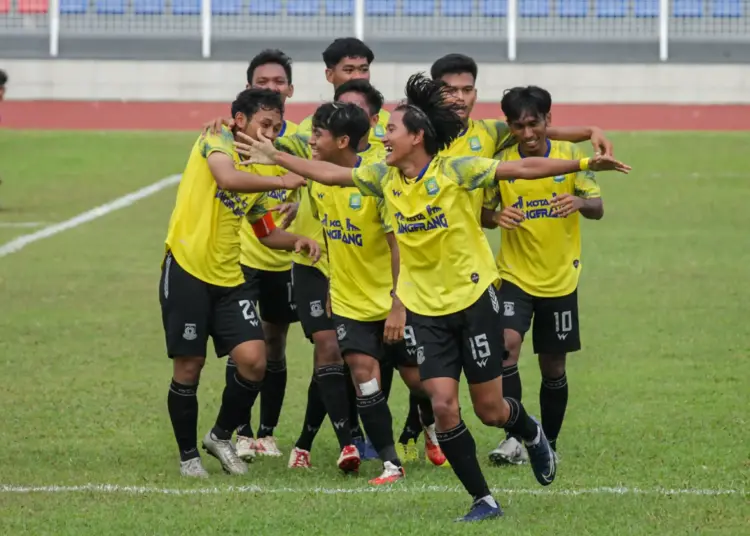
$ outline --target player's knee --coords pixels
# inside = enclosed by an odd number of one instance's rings
[[[411,394],[418,398],[427,398],[427,395],[422,385],[418,367],[402,366],[399,369],[400,376],[408,388]]]
[[[315,347],[315,363],[316,367],[338,364],[344,364],[339,349],[337,340],[334,332],[320,332],[313,335],[313,340]]]
[[[508,407],[507,404],[503,403],[503,399],[474,402],[474,408],[475,414],[485,426],[501,427],[507,422],[509,415]]]
[[[438,394],[433,394],[431,401],[433,412],[436,420],[441,430],[447,430],[457,426],[460,420],[458,398],[452,395],[446,396]]]
[[[233,349],[230,353],[232,360],[236,363],[237,371],[242,377],[255,381],[262,380],[265,374],[266,366],[266,358],[265,345],[264,341],[259,341],[248,341],[240,344]]]
[[[566,354],[539,354],[539,364],[542,377],[547,378],[552,378],[554,379],[562,377],[566,371]]]
[[[202,369],[205,363],[205,357],[179,357],[173,359],[173,377],[176,382],[186,385],[193,385],[198,383]]]
[[[504,362],[504,366],[510,366],[518,363],[522,343],[522,339],[520,334],[514,330],[505,329],[504,333],[505,347],[508,354]]]

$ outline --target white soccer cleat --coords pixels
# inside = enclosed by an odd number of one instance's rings
[[[489,455],[490,461],[496,465],[519,465],[527,463],[529,459],[526,451],[522,443],[515,438],[510,436],[499,443],[498,447],[491,451]]]
[[[337,461],[337,467],[345,473],[357,473],[361,462],[360,454],[356,446],[352,445],[348,445],[343,448]]]
[[[377,486],[395,483],[405,477],[405,472],[403,468],[398,466],[387,460],[383,465],[383,473],[378,477],[370,480],[369,484]]]
[[[185,461],[180,461],[180,474],[185,477],[198,478],[208,478],[209,476],[208,472],[204,468],[200,457],[196,457]]]
[[[259,438],[255,440],[255,450],[257,455],[265,456],[278,457],[282,456],[282,452],[280,450],[277,445],[276,440],[273,436],[266,436],[268,437]]]
[[[294,447],[291,452],[288,464],[288,468],[311,468],[310,452],[305,450]]]
[[[248,463],[253,462],[256,456],[256,442],[254,438],[241,436],[237,436],[237,440],[235,445],[237,456],[242,460]]]
[[[219,460],[222,466],[223,470],[229,474],[236,475],[246,474],[248,470],[246,463],[241,460],[237,455],[236,451],[231,439],[226,440],[218,439],[209,431],[203,439],[203,447],[206,452]]]

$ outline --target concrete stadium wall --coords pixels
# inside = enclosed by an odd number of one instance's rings
[[[611,104],[634,103],[673,104],[750,104],[750,65],[684,65],[674,64],[622,65],[548,64],[498,64],[482,63],[478,84],[481,102],[498,102],[504,89],[516,85],[537,84],[551,91],[557,103],[596,103]],[[245,83],[246,62],[87,61],[73,60],[0,60],[0,68],[8,72],[10,79],[7,95],[8,100],[44,100],[226,102],[231,100]],[[331,89],[325,80],[321,63],[301,62],[294,65],[295,103],[317,102],[331,98]],[[373,65],[372,81],[384,94],[388,101],[396,101],[403,96],[403,84],[411,73],[428,70],[430,65],[415,63],[377,63]]]

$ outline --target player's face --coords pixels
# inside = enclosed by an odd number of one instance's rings
[[[389,122],[386,128],[386,132],[383,138],[383,143],[387,151],[386,164],[395,166],[406,157],[408,156],[412,149],[418,142],[417,135],[413,134],[408,131],[403,123],[403,111],[396,111],[391,114]]]
[[[4,98],[5,92],[5,86],[0,86],[0,100],[1,102]]]
[[[272,140],[276,139],[283,125],[283,119],[280,110],[269,110],[261,109],[249,118],[241,113],[236,114],[235,121],[237,127],[252,138],[257,139],[258,130],[267,138]]]
[[[365,96],[362,93],[351,91],[341,95],[338,100],[341,102],[350,103],[354,104],[362,109],[367,113],[370,120],[370,125],[374,128],[378,124],[379,116],[378,114],[370,115],[370,110]]]
[[[476,102],[477,94],[474,77],[469,73],[461,73],[459,74],[446,74],[441,77],[441,81],[446,85],[445,94],[447,101],[457,106],[456,111],[463,121],[467,121]]]
[[[370,67],[366,58],[347,58],[342,59],[333,69],[326,69],[326,80],[333,85],[335,89],[347,81],[354,79],[362,79],[370,81]]]
[[[283,66],[275,63],[269,63],[258,67],[254,70],[252,80],[248,87],[268,89],[280,93],[284,102],[285,100],[293,95],[293,86],[290,84]]]
[[[338,140],[327,130],[313,127],[309,141],[311,148],[312,158],[315,160],[330,161],[334,161],[334,155],[339,151]]]
[[[546,145],[546,129],[550,119],[549,115],[536,115],[525,111],[518,120],[509,122],[508,126],[512,135],[519,141],[519,145],[522,151],[526,154],[532,154],[544,150]]]

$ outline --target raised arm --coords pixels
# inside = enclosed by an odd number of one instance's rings
[[[294,189],[305,183],[301,177],[296,177],[290,174],[282,176],[266,177],[242,171],[236,169],[233,158],[221,152],[214,152],[208,155],[207,162],[210,170],[219,188],[239,193],[255,193],[271,191],[279,189]]]
[[[631,168],[625,164],[606,156],[597,156],[593,158],[585,158],[577,160],[567,160],[538,157],[530,157],[515,161],[504,161],[499,163],[496,169],[495,176],[496,180],[503,180],[524,179],[528,180],[545,178],[588,170],[595,171],[601,171],[612,170],[628,174]]]
[[[547,128],[547,136],[551,139],[578,143],[590,140],[596,153],[611,156],[613,155],[613,145],[601,128],[593,126],[587,127],[550,127]]]
[[[332,186],[354,186],[354,182],[352,179],[352,168],[345,168],[332,163],[315,160],[310,160],[304,159],[276,150],[273,159],[276,164],[288,170],[322,184]]]

